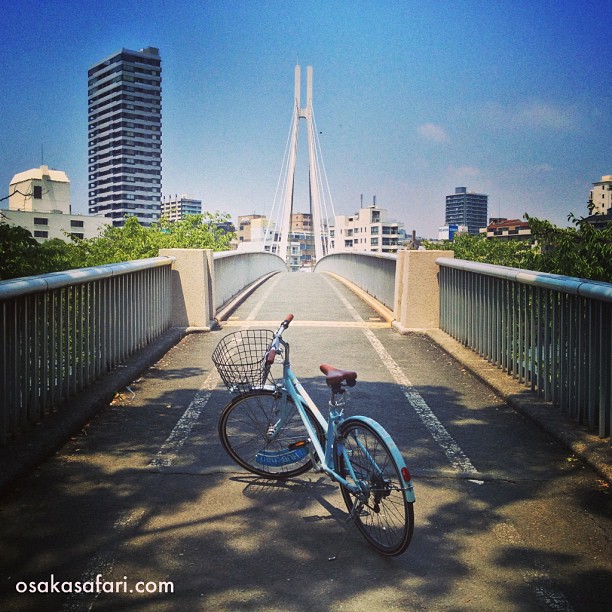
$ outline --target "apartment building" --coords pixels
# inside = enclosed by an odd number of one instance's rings
[[[141,224],[147,226],[159,219],[161,212],[162,136],[161,91],[161,59],[157,48],[149,47],[138,51],[122,49],[97,63],[88,70],[88,123],[89,213],[109,217],[115,226],[123,226],[126,216],[136,216]]]
[[[188,215],[197,215],[202,214],[202,201],[195,199],[185,195],[178,196],[176,193],[174,196],[163,196],[161,203],[161,216],[172,222],[183,220]]]
[[[379,208],[375,205],[360,209],[352,215],[341,215],[335,217],[334,224],[330,229],[330,252],[363,252],[386,253],[396,253],[401,246],[399,236],[404,224],[387,219],[387,210]]]
[[[592,215],[599,215],[612,214],[612,175],[606,175],[601,177],[601,181],[593,183],[593,188],[590,192],[589,200],[592,204]]]

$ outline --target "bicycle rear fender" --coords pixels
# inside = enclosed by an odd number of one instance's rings
[[[410,503],[415,503],[415,495],[411,477],[404,460],[397,446],[392,438],[380,423],[366,416],[352,416],[347,418],[344,422],[350,421],[353,422],[362,422],[366,424],[376,431],[381,438],[387,445],[396,463],[400,469],[400,475],[405,487],[406,500]],[[408,479],[405,478],[407,473]]]

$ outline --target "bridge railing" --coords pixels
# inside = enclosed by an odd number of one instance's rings
[[[216,252],[213,257],[214,263],[214,305],[216,312],[233,297],[255,281],[266,275],[274,272],[287,271],[287,266],[280,256],[264,252],[245,252],[230,251],[228,252]]]
[[[440,328],[496,365],[577,421],[599,432],[601,438],[609,436],[612,410],[612,284],[440,257]]]
[[[397,259],[396,255],[365,253],[335,253],[326,256],[319,261],[314,269],[318,272],[332,272],[349,280],[375,298],[390,309],[394,309],[395,283]]]
[[[171,326],[171,257],[155,258],[17,279],[0,282],[0,446],[41,420],[61,404],[156,338]]]

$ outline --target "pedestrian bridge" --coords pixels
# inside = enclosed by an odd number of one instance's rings
[[[230,319],[237,306],[254,290],[268,292],[274,308],[253,318],[274,324],[292,309],[297,320],[335,328],[362,325],[357,319],[335,321],[327,316],[312,317],[309,313],[325,307],[317,277],[333,278],[356,291],[376,314],[366,324],[393,326],[400,340],[403,334],[435,331],[474,351],[483,370],[498,369],[548,405],[551,414],[587,427],[600,438],[609,438],[612,407],[612,285],[608,284],[458,260],[448,251],[401,251],[395,256],[350,253],[330,255],[319,261],[313,273],[290,274],[292,290],[287,289],[286,265],[279,257],[266,253],[245,253],[179,249],[163,251],[156,258],[0,282],[0,371],[2,375],[0,422],[0,447],[28,434],[34,424],[46,423],[53,412],[65,411],[97,381],[114,377],[126,361],[158,342],[175,343],[178,334],[209,330]],[[299,285],[300,302],[292,301]]]

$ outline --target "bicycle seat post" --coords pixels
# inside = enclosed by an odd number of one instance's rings
[[[343,408],[345,404],[344,398],[342,397],[346,391],[339,385],[330,385],[331,393],[331,398],[329,402],[330,412],[334,410],[337,414],[337,408]],[[342,399],[336,399],[336,396],[340,396]]]

